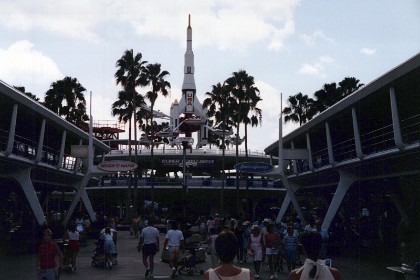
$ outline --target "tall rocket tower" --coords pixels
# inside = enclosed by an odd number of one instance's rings
[[[191,16],[188,16],[187,39],[187,46],[184,58],[184,77],[182,87],[182,97],[179,102],[176,99],[171,106],[171,127],[179,133],[183,134],[187,137],[191,137],[193,132],[198,132],[198,141],[197,146],[207,145],[208,132],[207,127],[207,110],[202,108],[201,104],[196,97],[196,88],[194,76],[195,69],[194,64],[194,54],[192,50],[192,39]]]
[[[186,106],[186,112],[194,112],[194,103],[196,91],[196,88],[194,76],[195,69],[194,68],[194,54],[192,50],[192,34],[191,21],[191,17],[189,14],[188,18],[187,37],[187,46],[186,51],[184,57],[184,78],[182,87],[182,91],[185,99],[187,103]]]

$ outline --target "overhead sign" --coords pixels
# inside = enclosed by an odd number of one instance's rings
[[[133,170],[137,168],[137,164],[133,162],[127,161],[115,160],[113,161],[105,161],[98,164],[98,168],[104,171],[115,172],[120,172],[129,171]]]
[[[264,173],[269,172],[273,170],[273,166],[270,164],[262,162],[241,162],[243,163],[239,163],[234,166],[235,169],[240,172],[251,173]]]

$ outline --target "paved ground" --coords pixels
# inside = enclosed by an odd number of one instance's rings
[[[77,265],[77,271],[73,273],[64,272],[61,279],[99,279],[103,280],[122,279],[145,279],[144,275],[145,269],[141,261],[141,256],[137,251],[136,247],[138,241],[130,236],[128,232],[123,231],[118,235],[117,249],[119,254],[118,259],[118,265],[114,266],[112,270],[106,269],[99,267],[92,267],[91,262],[95,245],[90,241],[88,247],[81,248],[78,258]],[[386,269],[387,263],[379,258],[375,259],[345,258],[338,257],[333,259],[333,266],[340,270],[343,279],[362,279],[377,280],[382,279],[395,279],[394,275]],[[21,280],[30,279],[36,279],[36,255],[11,256],[0,252],[0,279],[17,279]],[[168,264],[160,261],[160,253],[155,258],[155,270],[154,274],[156,279],[169,279],[170,272]],[[183,275],[177,277],[178,280],[194,280],[201,279],[200,273],[196,272],[193,276]],[[210,263],[208,256],[206,262],[197,265],[197,270],[205,270],[209,268]],[[264,266],[260,275],[262,279],[269,279],[268,268]],[[279,280],[288,278],[288,274],[285,272],[279,274]],[[243,264],[242,266],[252,268],[250,264]],[[161,242],[163,242],[164,235],[161,235]]]

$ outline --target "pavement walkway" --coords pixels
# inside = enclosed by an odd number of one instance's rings
[[[99,279],[103,280],[126,279],[146,279],[144,275],[145,269],[141,260],[141,254],[137,252],[137,247],[138,239],[129,236],[129,232],[123,231],[119,232],[117,244],[118,258],[118,264],[111,269],[105,269],[102,267],[92,267],[92,261],[93,251],[95,247],[94,240],[89,240],[89,246],[81,248],[79,254],[77,262],[77,270],[73,273],[65,271],[60,279]],[[382,280],[395,279],[395,277],[386,267],[385,261],[367,259],[338,257],[333,259],[333,266],[339,269],[342,275],[342,279],[357,279]],[[36,279],[36,254],[28,254],[19,256],[9,255],[0,252],[0,279],[8,279],[31,280]],[[168,279],[171,272],[168,264],[160,261],[161,251],[155,258],[155,269],[154,273],[155,279]],[[199,270],[207,270],[210,266],[210,258],[207,257],[204,263],[197,264],[197,271],[192,276],[186,275],[177,276],[177,280],[197,280],[202,278]],[[268,280],[270,276],[267,266],[264,266],[260,273],[260,278]],[[278,280],[288,279],[288,272],[283,272],[278,274]],[[245,267],[252,268],[252,264],[247,263],[239,265]],[[165,234],[161,234],[161,243],[163,244]]]

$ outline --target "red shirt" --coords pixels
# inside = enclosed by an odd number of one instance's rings
[[[278,239],[281,237],[276,233],[272,232],[268,232],[265,237],[266,237],[266,247],[277,247],[278,245]]]
[[[55,268],[57,265],[56,260],[55,258],[59,249],[56,243],[51,242],[49,243],[44,243],[40,244],[38,251],[40,258],[41,262],[40,265],[41,269],[46,269]]]

